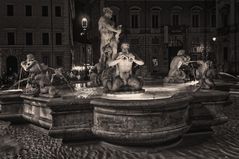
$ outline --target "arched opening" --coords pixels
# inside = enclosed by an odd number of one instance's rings
[[[160,27],[160,13],[161,9],[158,7],[154,7],[152,8],[151,9],[151,28],[154,29],[159,29]]]
[[[139,29],[140,27],[140,13],[141,9],[139,7],[133,6],[135,7],[131,7],[130,10],[130,23],[131,29]]]
[[[18,72],[18,62],[16,57],[14,56],[11,56],[7,57],[6,67],[7,75],[11,75],[19,73]]]

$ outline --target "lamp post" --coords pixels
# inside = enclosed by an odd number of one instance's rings
[[[84,47],[83,51],[84,49],[85,59],[85,63],[84,61],[85,65],[85,79],[83,80],[87,80],[88,79],[87,76],[87,43],[86,45],[87,41],[87,33],[88,21],[86,17],[83,17],[81,21],[81,23],[83,30],[83,34],[81,34],[85,36],[83,36],[84,40]]]
[[[216,45],[217,38],[216,37],[212,37],[213,47],[213,55],[212,59],[213,57],[212,61],[214,62],[215,62],[216,65],[217,59],[216,55],[217,49],[217,43]],[[213,60],[214,60],[215,61],[213,61]]]

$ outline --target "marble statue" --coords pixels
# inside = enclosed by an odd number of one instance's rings
[[[105,68],[106,68],[104,64],[105,63],[102,63],[99,59],[99,62],[95,64],[91,70],[90,71],[90,82],[91,80],[90,86],[100,86],[102,84],[101,81],[101,75]]]
[[[123,26],[119,25],[116,29],[114,22],[111,20],[113,12],[110,8],[104,8],[103,11],[104,15],[100,17],[99,22],[98,20],[99,30],[101,37],[100,51],[101,53],[100,58],[98,63],[96,63],[92,70],[91,69],[90,76],[91,86],[96,86],[105,85],[105,81],[106,81],[112,78],[111,77],[114,71],[112,68],[109,68],[109,63],[114,60],[117,56],[117,52],[119,40],[119,36],[121,32],[121,27]]]
[[[138,76],[133,75],[132,71],[133,67],[133,64],[139,65],[143,65],[144,63],[143,61],[137,58],[133,54],[129,52],[129,44],[124,42],[121,46],[121,52],[117,52],[119,40],[119,36],[121,32],[121,24],[117,28],[112,20],[111,20],[113,12],[110,8],[104,8],[103,11],[104,15],[100,18],[98,22],[100,35],[101,35],[101,40],[100,49],[101,55],[99,61],[92,70],[90,76],[91,86],[98,86],[103,85],[104,88],[109,91],[126,91],[141,90],[143,83]],[[139,75],[139,70],[138,73]]]
[[[39,64],[37,60],[36,61],[34,55],[30,54],[29,55],[28,53],[27,58],[26,60],[21,62],[21,66],[24,70],[28,72],[32,75],[39,73],[43,72],[42,71],[41,65]]]
[[[169,83],[183,83],[189,80],[187,77],[186,73],[180,68],[185,65],[187,66],[188,65],[190,61],[190,57],[185,54],[185,50],[179,50],[177,54],[178,55],[174,57],[170,64],[170,69],[167,77],[165,77],[164,82]]]
[[[213,62],[211,61],[204,61],[201,60],[197,61],[197,64],[199,64],[199,66],[196,70],[196,79],[199,80],[200,87],[203,89],[212,89],[216,86],[215,85],[213,78],[214,79],[216,75],[217,74],[215,69],[213,67]]]
[[[98,24],[101,37],[101,41],[100,48],[101,56],[100,58],[102,62],[105,62],[104,55],[104,50],[102,49],[108,45],[110,46],[113,52],[112,53],[112,59],[116,59],[115,58],[117,55],[117,49],[119,40],[119,36],[121,32],[121,27],[123,26],[119,25],[116,29],[114,22],[111,20],[113,12],[110,8],[104,8],[103,11],[104,15],[99,19]]]
[[[103,47],[103,52],[102,56],[99,60],[99,62],[95,64],[90,73],[90,78],[91,84],[89,85],[94,86],[99,86],[103,84],[102,81],[102,79],[108,78],[109,67],[108,65],[113,59],[112,57],[113,51],[110,45],[108,43],[107,45]]]
[[[41,64],[36,60],[35,59],[34,55],[30,54],[28,54],[26,60],[21,62],[21,66],[23,69],[25,71],[29,73],[27,84],[25,90],[24,89],[25,94],[29,94],[37,96],[38,95],[41,93],[42,94],[48,94],[52,96],[55,96],[57,93],[56,89],[52,86],[51,82],[51,78],[48,73],[48,66],[44,65],[46,64]]]
[[[121,52],[118,53],[118,55],[115,60],[114,60],[109,63],[109,67],[115,67],[115,72],[114,77],[112,81],[108,80],[105,84],[105,85],[108,90],[115,91],[125,90],[127,91],[134,90],[138,90],[142,89],[142,81],[136,77],[132,75],[132,68],[134,63],[138,65],[144,65],[144,63],[141,59],[137,59],[134,54],[129,52],[129,47],[130,47],[128,43],[122,43],[121,48]]]

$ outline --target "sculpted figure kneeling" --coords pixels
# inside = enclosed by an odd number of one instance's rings
[[[131,91],[137,90],[141,90],[142,88],[143,82],[139,79],[138,78],[133,76],[132,71],[132,67],[134,63],[138,65],[144,65],[144,62],[140,59],[136,59],[135,55],[129,52],[129,45],[128,43],[124,43],[121,45],[121,49],[122,51],[118,53],[118,55],[115,60],[114,60],[108,63],[109,67],[114,67],[115,65],[115,77],[111,80],[113,81],[108,80],[106,83],[106,86],[108,90],[116,91],[120,91],[120,90],[124,91],[128,91],[133,90]]]
[[[199,66],[196,70],[196,79],[199,80],[200,87],[203,89],[212,89],[216,86],[215,85],[213,78],[214,79],[216,75],[217,74],[215,69],[213,67],[213,62],[211,61],[204,61],[200,60],[196,62],[200,65]]]
[[[185,50],[179,50],[177,54],[178,55],[174,57],[170,64],[170,69],[167,77],[165,77],[164,82],[171,83],[182,83],[187,81],[190,79],[187,79],[187,77],[186,73],[180,68],[184,65],[188,65],[188,64],[190,61],[190,57],[185,55]]]
[[[35,59],[34,55],[28,53],[26,61],[22,61],[21,64],[21,66],[24,70],[25,71],[29,73],[27,84],[25,89],[25,93],[35,95],[39,95],[39,93],[45,94],[47,93],[53,96],[55,96],[57,93],[55,89],[51,84],[51,81],[49,76],[47,72],[48,68],[48,66],[41,64],[36,60]]]

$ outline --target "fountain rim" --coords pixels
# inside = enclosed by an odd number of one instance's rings
[[[110,107],[115,109],[119,108],[132,109],[139,107],[137,108],[148,108],[153,107],[158,108],[163,107],[163,109],[172,109],[173,107],[178,108],[184,107],[188,105],[193,98],[193,96],[191,95],[185,95],[183,96],[174,96],[170,98],[159,99],[145,100],[117,100],[113,99],[97,98],[91,100],[90,103],[91,104],[97,107],[101,107],[110,108]],[[186,104],[181,104],[184,103]]]

